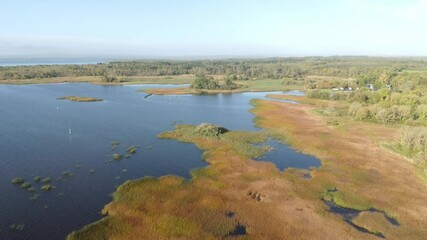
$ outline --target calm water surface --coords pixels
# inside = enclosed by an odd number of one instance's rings
[[[189,170],[207,165],[201,159],[201,152],[193,145],[170,140],[157,139],[156,135],[161,132],[171,130],[176,123],[197,124],[205,121],[220,125],[232,130],[259,130],[252,124],[253,115],[248,112],[251,107],[249,101],[253,98],[264,98],[266,93],[247,93],[228,95],[202,96],[153,96],[144,98],[147,94],[135,91],[142,88],[161,87],[149,85],[105,86],[82,84],[51,84],[49,85],[0,85],[0,239],[62,239],[69,233],[101,218],[100,212],[104,205],[111,201],[111,194],[117,186],[127,180],[148,176],[159,176],[173,174],[189,178]],[[56,98],[67,95],[87,96],[101,98],[106,101],[94,103],[80,103],[56,100]],[[39,197],[37,201],[29,200],[34,194],[10,183],[14,177],[21,177],[32,183]],[[51,177],[56,188],[49,192],[40,191],[41,183],[34,183],[33,178],[37,175],[43,177]],[[131,145],[139,146],[138,152],[129,159],[118,161],[111,161],[113,153],[126,153],[126,148]],[[283,151],[278,143],[274,159],[286,158],[286,154],[292,157],[298,156],[304,161],[304,155],[299,154],[290,149]],[[25,224],[23,231],[11,229],[11,224]],[[121,142],[116,151],[111,149],[111,141]],[[63,171],[71,171],[74,175],[70,177],[62,177]],[[281,170],[287,165],[277,165]],[[89,173],[92,168],[95,172]]]

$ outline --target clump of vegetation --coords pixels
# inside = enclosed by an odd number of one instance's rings
[[[28,189],[32,186],[31,183],[25,182],[20,185],[22,187],[20,188]]]
[[[65,177],[69,177],[73,176],[73,172],[66,170],[68,171],[64,171],[62,175]]]
[[[114,156],[112,156],[114,160],[119,161],[117,160],[121,160],[123,156],[120,154],[116,154],[118,153],[114,154],[112,155]]]
[[[124,157],[128,159],[132,157],[131,156],[130,154],[125,154]]]
[[[424,172],[427,176],[427,127],[405,127],[402,132],[402,137],[400,141],[396,143],[391,145],[391,148],[395,151],[402,154],[407,157],[413,159],[415,164],[424,170]]]
[[[39,176],[35,176],[34,179],[35,182],[37,183],[41,181],[41,177]]]
[[[106,75],[102,76],[102,82],[107,83],[118,83],[122,82],[117,76],[109,75]]]
[[[26,190],[30,192],[34,192],[37,190],[33,187],[31,187]]]
[[[127,153],[131,154],[135,154],[136,153],[138,148],[134,146],[130,146],[127,150]]]
[[[16,185],[24,183],[24,179],[22,178],[15,178],[11,180],[12,184],[16,184]]]
[[[9,227],[13,230],[20,231],[24,230],[25,226],[25,224],[13,224]]]
[[[201,137],[216,137],[229,131],[226,128],[218,126],[208,123],[203,123],[194,128],[194,134]]]
[[[49,191],[53,189],[53,186],[50,184],[46,184],[42,186],[41,189],[41,190],[45,191]]]
[[[49,177],[47,177],[43,179],[42,182],[42,183],[47,184],[51,182],[53,180]]]
[[[66,96],[57,98],[59,100],[67,100],[77,102],[99,102],[104,100],[102,99],[90,97],[86,97],[72,96],[71,96]]]
[[[191,88],[197,89],[214,90],[219,89],[219,85],[217,81],[213,79],[213,77],[202,75],[200,75],[195,79],[191,85]]]
[[[257,201],[261,201],[263,197],[264,198],[266,196],[260,193],[255,191],[256,192],[249,191],[248,194],[249,197]]]
[[[113,141],[111,144],[112,150],[115,150],[120,143],[117,141]]]
[[[237,77],[235,75],[233,76],[226,76],[221,83],[210,76],[200,75],[198,75],[191,85],[191,88],[197,89],[210,90],[233,90],[239,88],[239,85],[233,82],[235,81],[232,80],[236,80]]]

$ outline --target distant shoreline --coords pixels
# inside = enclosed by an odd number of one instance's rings
[[[50,65],[80,65],[91,64],[108,63],[112,59],[94,58],[0,58],[0,67],[4,67],[25,66]]]

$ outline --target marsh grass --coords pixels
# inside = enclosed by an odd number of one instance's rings
[[[345,192],[337,190],[338,189],[332,189],[334,190],[329,190],[325,192],[323,199],[327,201],[331,201],[335,203],[337,206],[345,208],[353,209],[357,210],[362,211],[368,210],[372,208],[372,203],[368,200],[364,198],[358,197],[354,192],[350,191],[345,191]]]
[[[257,101],[253,113],[257,116],[256,125],[276,132],[280,138],[303,152],[319,157],[322,161],[322,167],[312,170],[312,179],[308,180],[302,179],[297,171],[280,172],[269,164],[252,161],[246,156],[254,154],[245,146],[263,143],[263,136],[229,132],[217,135],[198,134],[194,130],[197,126],[187,125],[177,125],[174,131],[159,134],[160,138],[175,139],[184,142],[193,143],[204,152],[202,157],[211,165],[191,172],[192,180],[185,180],[178,177],[146,178],[128,182],[118,187],[113,197],[113,201],[104,208],[103,213],[109,215],[104,220],[70,235],[69,239],[229,239],[237,226],[245,226],[246,236],[235,236],[240,239],[312,239],[321,237],[327,239],[363,239],[371,237],[366,233],[350,230],[347,223],[333,214],[329,213],[323,199],[333,200],[340,206],[354,209],[365,210],[375,207],[402,219],[402,225],[380,232],[395,239],[423,239],[426,233],[423,211],[425,203],[420,192],[426,190],[416,180],[407,169],[396,171],[397,162],[389,156],[384,157],[383,152],[378,151],[363,131],[367,130],[385,134],[383,128],[377,129],[364,125],[358,128],[339,129],[326,125],[328,116],[312,115],[311,111],[317,106],[315,100],[308,100],[311,105],[289,106],[283,103],[272,103],[268,101]],[[252,193],[261,193],[260,201],[252,199],[252,194],[248,197],[248,190]],[[226,213],[230,211],[236,212],[236,216],[230,219]],[[402,180],[411,179],[411,184],[400,184]],[[368,226],[366,228],[376,232],[376,228]]]
[[[49,191],[53,189],[55,187],[50,184],[46,184],[42,186],[41,185],[41,190],[45,191]]]
[[[52,182],[52,179],[49,177],[45,177],[42,181],[42,183],[47,184]]]
[[[21,188],[25,189],[29,189],[32,185],[31,183],[25,182],[20,185],[21,187]]]
[[[66,96],[57,98],[59,100],[67,100],[75,102],[99,102],[104,100],[102,99],[90,97],[86,97],[72,96],[71,96]]]
[[[122,159],[123,157],[123,155],[115,153],[115,154],[112,155],[113,160],[116,160],[117,161]]]
[[[111,149],[114,150],[115,150],[120,143],[117,141],[113,141],[111,144]]]
[[[11,180],[12,184],[19,185],[24,183],[25,182],[23,178],[15,178]]]
[[[41,181],[41,177],[39,176],[35,176],[34,178],[34,182],[38,183],[39,182]]]
[[[181,178],[172,176],[157,178],[148,177],[133,181],[128,181],[117,188],[115,193],[113,194],[114,204],[107,206],[102,213],[108,212],[109,216],[94,224],[85,227],[82,231],[74,232],[68,236],[67,240],[82,239],[107,239],[117,237],[124,239],[221,239],[227,237],[229,233],[233,231],[237,223],[235,219],[227,217],[226,212],[214,207],[223,205],[221,198],[208,192],[200,192],[196,189],[192,189],[187,181]],[[126,211],[129,216],[134,216],[134,224],[143,222],[144,228],[135,228],[127,224],[128,218],[121,215],[122,211]],[[141,208],[145,209],[145,214],[140,211]],[[173,204],[177,201],[181,203],[177,205]]]
[[[135,146],[131,146],[127,149],[127,153],[130,154],[135,154],[137,152],[138,148]]]

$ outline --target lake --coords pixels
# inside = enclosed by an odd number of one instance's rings
[[[197,124],[208,122],[220,125],[232,130],[260,130],[253,125],[253,116],[248,110],[252,107],[249,102],[251,98],[265,98],[266,93],[249,93],[196,96],[152,96],[144,98],[148,94],[136,91],[143,88],[172,87],[174,85],[139,85],[109,86],[65,83],[65,84],[31,85],[0,85],[0,190],[0,239],[62,239],[70,232],[102,218],[100,212],[104,205],[111,201],[111,195],[117,186],[128,180],[149,176],[178,175],[188,178],[191,169],[207,166],[201,159],[201,152],[193,145],[170,140],[159,139],[155,136],[162,132],[172,130],[176,123]],[[269,155],[280,169],[288,167],[316,167],[321,164],[317,159],[297,153],[286,146],[275,143],[276,150],[260,160],[269,161]],[[101,102],[87,103],[73,102],[55,99],[66,95],[87,96],[105,99]],[[42,184],[33,182],[34,176],[51,177],[56,188],[48,192],[40,191]],[[15,177],[20,177],[31,183],[37,192],[32,193],[10,182]],[[114,153],[125,154],[128,146],[138,146],[137,152],[128,159],[124,158],[119,161],[111,160]],[[294,163],[286,165],[285,157],[297,158],[302,162],[308,158],[307,164]],[[24,226],[22,230],[10,228],[14,224]],[[114,140],[120,143],[114,151],[111,144]],[[65,171],[73,172],[71,177],[63,176]],[[31,200],[36,194],[40,194],[36,200]],[[301,94],[296,91],[288,94]]]

